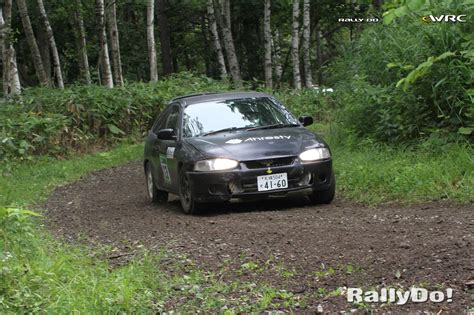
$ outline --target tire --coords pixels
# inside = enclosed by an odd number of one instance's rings
[[[325,190],[313,191],[310,196],[309,196],[312,203],[315,204],[330,204],[333,200],[335,196],[335,189],[336,183],[334,174],[332,171],[331,175],[331,179],[330,186],[329,188]]]
[[[168,198],[168,192],[161,190],[157,189],[155,183],[150,163],[146,163],[145,170],[146,182],[147,190],[147,194],[153,203],[163,203],[167,202]]]
[[[182,209],[185,214],[198,214],[202,208],[202,204],[195,201],[189,186],[189,179],[186,173],[182,167],[179,173],[180,180],[179,191],[179,195]]]

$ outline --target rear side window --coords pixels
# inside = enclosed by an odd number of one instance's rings
[[[179,109],[177,106],[173,106],[171,111],[166,120],[165,129],[173,129],[175,132],[175,134],[178,130],[179,113]]]
[[[153,132],[156,133],[160,130],[163,129],[168,116],[169,116],[170,108],[166,108],[158,117],[152,129]]]
[[[168,129],[166,128],[173,129],[176,134],[178,130],[179,114],[179,107],[176,105],[172,105],[174,106],[167,107],[162,114],[158,117],[152,130],[155,133],[162,129]]]

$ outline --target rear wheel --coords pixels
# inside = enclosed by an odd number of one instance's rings
[[[147,193],[149,197],[153,203],[162,203],[167,202],[168,198],[168,192],[161,190],[157,189],[154,180],[153,174],[152,172],[150,163],[147,163],[145,167],[146,184],[147,188]]]
[[[329,204],[333,201],[335,194],[335,177],[333,172],[332,172],[330,180],[330,186],[329,188],[325,190],[313,191],[311,195],[310,194],[310,199],[313,204]]]
[[[195,201],[191,191],[190,186],[189,179],[184,169],[181,169],[179,175],[180,173],[180,180],[179,193],[181,205],[184,213],[189,214],[196,214],[202,209],[202,204]]]

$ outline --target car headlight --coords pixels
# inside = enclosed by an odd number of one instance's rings
[[[218,158],[214,159],[202,160],[195,163],[194,167],[194,171],[214,171],[227,170],[235,168],[239,165],[239,162],[234,160],[222,158]]]
[[[299,156],[299,158],[303,161],[313,161],[327,159],[331,157],[330,153],[328,148],[314,148],[316,149],[312,149],[302,152]]]

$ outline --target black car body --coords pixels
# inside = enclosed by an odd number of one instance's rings
[[[245,199],[265,198],[271,196],[285,196],[291,193],[307,194],[316,203],[330,203],[334,198],[335,182],[330,151],[326,143],[318,136],[304,127],[312,123],[312,117],[306,116],[297,119],[278,101],[269,94],[254,92],[234,92],[232,93],[206,93],[181,97],[173,99],[161,113],[155,122],[146,139],[145,146],[144,163],[149,197],[156,202],[166,202],[169,193],[179,195],[183,209],[187,213],[194,213],[206,203],[227,201],[234,198]]]

